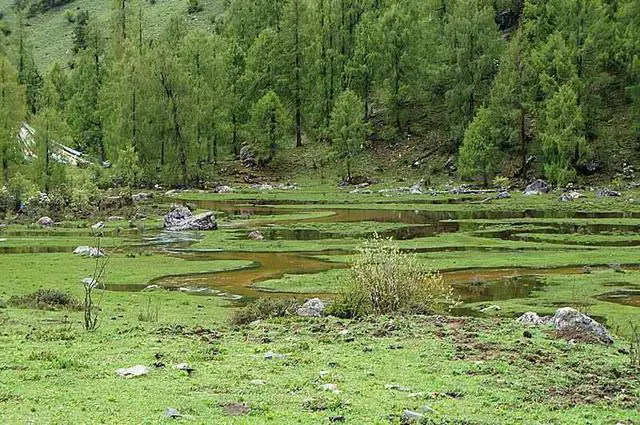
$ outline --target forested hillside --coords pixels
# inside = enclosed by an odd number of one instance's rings
[[[220,174],[220,159],[239,158],[256,169],[270,167],[276,171],[292,156],[313,146],[315,166],[339,163],[345,175],[359,169],[362,158],[380,149],[390,152],[410,146],[422,155],[416,159],[416,168],[434,158],[455,158],[459,177],[485,183],[497,176],[513,177],[543,176],[559,186],[584,180],[588,175],[611,176],[638,156],[640,137],[640,3],[633,0],[238,0],[217,4],[195,0],[42,1],[3,1],[4,54],[1,60],[2,169],[5,183],[18,174],[30,177],[42,190],[65,178],[65,169],[50,159],[52,139],[114,164],[103,179],[133,186],[159,182],[175,185],[195,185]],[[24,161],[13,138],[24,119],[35,127],[39,155],[33,164]],[[441,167],[432,165],[418,173],[438,172]]]

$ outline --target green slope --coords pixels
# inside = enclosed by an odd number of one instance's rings
[[[33,49],[36,62],[43,73],[53,61],[57,60],[65,63],[71,58],[72,36],[74,24],[70,23],[65,15],[67,10],[76,13],[83,10],[89,11],[91,17],[97,17],[106,29],[111,19],[112,0],[75,0],[65,5],[40,14],[27,20],[28,39]],[[201,0],[203,11],[193,14],[187,14],[187,0],[157,0],[153,5],[146,1],[144,14],[146,37],[151,38],[155,36],[160,32],[173,16],[181,16],[191,26],[211,27],[213,19],[223,10],[217,0]],[[12,10],[13,0],[0,0],[0,9],[11,23],[15,24],[15,15]],[[10,26],[15,30],[15,25]]]

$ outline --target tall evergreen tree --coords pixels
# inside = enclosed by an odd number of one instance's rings
[[[0,55],[0,161],[2,169],[2,181],[6,184],[11,176],[12,170],[21,160],[21,153],[16,138],[19,129],[25,113],[25,95],[23,87],[18,84],[18,74],[16,70],[6,57]]]

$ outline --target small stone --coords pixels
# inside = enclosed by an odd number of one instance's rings
[[[330,391],[336,394],[340,393],[340,391],[337,386],[337,385],[332,383],[329,383],[321,385],[321,389],[325,391]]]
[[[501,307],[497,305],[490,305],[490,306],[480,309],[480,312],[485,313],[487,313],[501,310]]]
[[[55,225],[54,221],[49,217],[47,216],[43,216],[45,217],[42,217],[35,223],[42,227],[51,227]]]
[[[163,289],[158,285],[156,284],[152,284],[145,287],[142,291],[143,292],[148,292],[157,291]]]
[[[409,421],[420,421],[424,416],[423,414],[410,410],[406,409],[403,412],[403,419]]]
[[[386,386],[385,384],[385,389],[391,390],[395,390],[403,392],[409,392],[410,390],[410,388],[402,386],[401,386],[398,384],[387,384]]]
[[[330,374],[330,371],[329,371],[323,370],[325,371],[320,371],[319,374],[320,378],[323,379]]]
[[[104,222],[98,222],[91,226],[92,229],[100,229],[104,228],[105,224]]]
[[[266,385],[266,382],[263,380],[260,379],[250,380],[250,384],[256,386],[261,386]]]
[[[169,407],[165,410],[164,415],[165,417],[170,418],[180,418],[183,416],[178,410],[174,408]]]
[[[270,351],[264,354],[264,359],[268,360],[275,359],[282,359],[286,358],[286,355],[284,354],[275,353]]]
[[[132,378],[146,375],[151,371],[148,367],[141,365],[138,365],[127,368],[116,369],[116,372],[118,376],[126,378]]]
[[[262,232],[258,230],[254,230],[248,234],[248,238],[254,240],[264,240],[264,236]]]
[[[303,317],[320,317],[324,315],[324,311],[326,306],[319,298],[314,298],[308,300],[301,306],[296,310],[296,315]]]
[[[511,194],[507,191],[502,191],[496,195],[496,199],[507,199],[511,198]]]
[[[517,322],[529,325],[543,325],[549,323],[550,318],[546,316],[541,318],[537,313],[533,312],[526,312],[516,320]]]
[[[109,218],[108,216],[108,221],[123,221],[124,219],[124,217],[118,216],[110,216]]]
[[[187,363],[181,363],[173,366],[174,369],[187,372],[188,375],[191,375],[194,371],[194,369]]]
[[[533,337],[532,333],[528,330],[526,330],[523,332],[523,336],[526,338],[531,339]]]
[[[333,416],[330,416],[329,418],[329,422],[332,423],[336,423],[343,422],[345,421],[345,417],[342,415],[337,415]]]
[[[247,404],[243,403],[228,403],[223,406],[224,411],[231,416],[239,416],[246,415],[250,413],[250,409]]]

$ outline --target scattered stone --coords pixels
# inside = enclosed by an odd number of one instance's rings
[[[250,384],[256,386],[261,386],[266,385],[266,382],[263,380],[257,379],[256,380],[252,380],[251,379]]]
[[[323,379],[329,375],[330,373],[330,371],[326,371],[327,370],[323,371],[321,371],[319,372],[319,376],[322,380]]]
[[[175,419],[180,418],[183,416],[178,410],[174,408],[169,407],[165,410],[164,415],[165,417]]]
[[[217,225],[213,211],[200,214],[194,216],[188,208],[184,207],[178,207],[164,216],[164,226],[167,230],[174,231],[183,231],[194,230],[198,231],[217,230]]]
[[[592,271],[591,267],[587,266],[584,266],[583,269],[583,273],[586,274],[591,274],[592,272]]]
[[[100,229],[104,228],[105,224],[104,222],[98,222],[91,226],[92,229]]]
[[[277,359],[283,359],[287,357],[287,355],[283,354],[275,353],[270,351],[264,354],[264,359],[268,360]]]
[[[193,369],[188,363],[181,363],[173,366],[173,368],[177,370],[184,371],[190,376],[194,371],[194,367]]]
[[[523,337],[530,339],[534,336],[532,334],[529,330],[525,330],[523,333]]]
[[[53,227],[55,224],[53,220],[49,217],[48,216],[44,216],[42,217],[35,223],[42,227]]]
[[[318,298],[314,298],[308,300],[301,306],[297,309],[296,314],[302,317],[320,317],[324,315],[324,311],[326,307],[325,303]]]
[[[422,409],[426,412],[429,413],[433,413],[437,414],[438,412],[434,409],[427,405],[424,405]]]
[[[222,406],[226,414],[232,416],[239,416],[246,415],[250,413],[250,409],[246,403],[232,403],[228,403]]]
[[[553,324],[555,329],[564,335],[572,337],[571,339],[583,339],[595,341],[607,344],[612,344],[613,340],[605,327],[593,319],[582,313],[570,307],[566,307],[557,310],[552,319]]]
[[[409,192],[412,194],[423,194],[424,190],[424,189],[421,183],[416,183],[418,184],[415,184],[409,188]]]
[[[191,294],[200,295],[214,295],[218,292],[210,288],[201,287],[187,286],[185,287],[179,287],[177,290],[180,292]]]
[[[105,256],[105,253],[101,250],[96,247],[83,246],[79,246],[72,252],[76,255],[83,257],[91,257],[89,258],[101,257]]]
[[[329,418],[329,422],[332,423],[344,422],[346,420],[345,416],[341,415],[336,415],[334,416],[330,416]]]
[[[142,193],[134,194],[132,196],[132,200],[134,203],[138,203],[148,199],[150,198],[150,195],[148,193],[140,192]]]
[[[623,195],[620,192],[612,190],[607,188],[603,188],[598,191],[597,194],[598,197],[619,197]]]
[[[527,312],[523,314],[523,315],[516,319],[520,323],[531,325],[544,325],[549,323],[550,319],[549,317],[540,317],[537,313],[533,312]]]
[[[83,279],[82,278],[81,282],[84,286],[88,287],[93,288],[97,287],[100,283],[101,282],[97,281],[91,277],[87,277]],[[103,289],[104,289],[104,285],[100,285]]]
[[[490,305],[490,306],[480,309],[480,312],[485,313],[487,313],[501,310],[501,307],[497,305]]]
[[[337,385],[332,383],[329,383],[321,385],[321,389],[325,391],[330,391],[336,394],[340,393],[340,391],[337,386]]]
[[[421,421],[424,417],[424,415],[418,412],[413,411],[411,410],[405,409],[402,416],[403,420],[408,421]]]
[[[617,263],[610,263],[612,264],[608,264],[608,267],[618,273],[625,273],[625,272],[621,265]]]
[[[212,189],[212,193],[222,194],[229,193],[233,192],[233,189],[230,187],[226,185],[217,185]]]
[[[124,217],[118,216],[110,216],[109,218],[108,216],[108,221],[123,221],[124,219]]]
[[[559,199],[562,202],[570,202],[585,197],[584,195],[580,193],[575,191],[570,191],[572,192],[564,193],[562,194]]]
[[[155,291],[162,290],[162,287],[156,284],[152,284],[147,286],[141,291],[144,292],[151,292]]]
[[[511,194],[507,191],[501,191],[503,192],[499,192],[496,196],[496,199],[507,199],[511,198]]]
[[[542,180],[538,179],[526,186],[524,193],[525,196],[538,195],[542,193],[547,193],[551,189],[550,185],[546,182]]]
[[[254,240],[264,240],[264,235],[261,231],[257,230],[253,230],[255,231],[251,231],[248,235],[248,238]]]
[[[127,368],[116,369],[116,372],[118,376],[126,378],[132,378],[146,375],[151,371],[148,367],[141,365],[138,365]]]
[[[410,390],[410,388],[402,386],[398,384],[387,384],[386,386],[385,384],[385,389],[390,390],[394,390],[404,392],[409,392]]]

